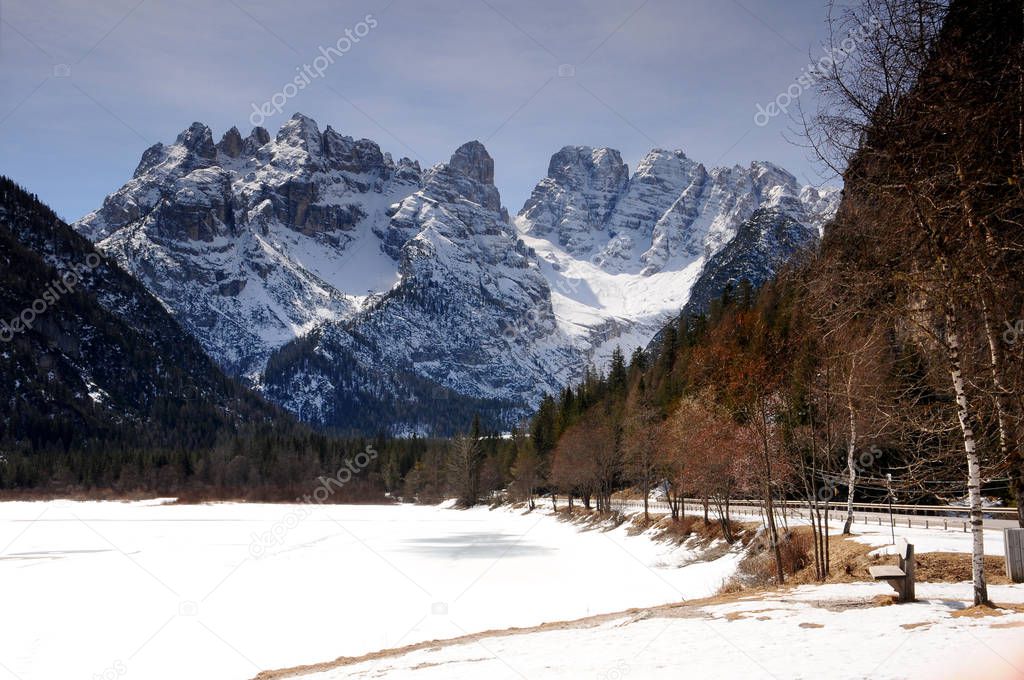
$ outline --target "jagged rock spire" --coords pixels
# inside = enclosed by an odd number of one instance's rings
[[[494,161],[481,142],[474,140],[464,144],[457,149],[452,156],[448,165],[454,170],[468,177],[484,184],[494,185]]]

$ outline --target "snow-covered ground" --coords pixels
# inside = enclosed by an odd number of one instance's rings
[[[897,524],[891,528],[886,517],[881,524],[855,522],[851,528],[852,540],[876,548],[871,554],[896,554],[892,547],[892,537],[901,538],[914,545],[916,554],[932,552],[962,553],[967,554],[972,551],[971,534],[963,532],[957,528],[943,529],[936,524],[927,529],[920,526],[909,527]],[[984,551],[986,555],[1001,557],[1005,554],[1003,533],[1001,529],[986,529],[984,533]],[[843,519],[832,519],[829,523],[829,533],[833,536],[841,536],[844,523]],[[808,524],[808,520],[792,515],[787,521],[791,524]],[[739,521],[752,521],[751,516],[738,516]]]
[[[537,238],[521,232],[519,237],[538,254],[541,269],[551,288],[552,307],[560,328],[568,337],[592,343],[592,335],[610,323],[617,324],[617,333],[599,346],[594,347],[594,361],[597,366],[604,366],[617,346],[627,353],[637,346],[644,347],[658,330],[677,316],[689,297],[691,289],[701,273],[704,262],[703,258],[695,258],[672,269],[648,275],[638,273],[608,272],[588,259],[575,257],[547,239]]]
[[[712,595],[734,569],[739,556],[731,553],[713,562],[678,566],[692,557],[685,549],[670,550],[644,536],[628,537],[624,527],[611,531],[582,531],[543,512],[460,510],[409,506],[328,506],[233,504],[179,506],[157,503],[52,502],[0,502],[0,679],[33,680],[125,676],[149,680],[195,678],[230,680],[253,677],[259,670],[291,666],[511,626],[527,626]]]
[[[895,532],[897,539],[902,538],[915,546],[916,553],[937,552],[960,553],[969,554],[971,550],[971,535],[966,533],[918,528],[896,527]],[[892,540],[888,525],[881,528],[873,527],[853,526],[853,540],[877,548],[871,554],[896,554],[891,548]],[[984,536],[984,550],[986,555],[1000,557],[1005,555],[1004,539],[1002,531],[986,530]],[[832,523],[830,533],[841,534],[842,523]]]
[[[1024,677],[1024,612],[984,617],[953,617],[970,597],[969,584],[920,584],[917,603],[894,606],[875,606],[871,599],[888,589],[875,583],[802,587],[778,596],[752,597],[727,603],[659,611],[607,620],[591,627],[574,627],[523,634],[485,636],[456,645],[436,646],[399,655],[377,658],[302,677],[306,680],[331,680],[370,677],[386,680],[450,680],[459,678],[593,680],[624,680],[669,677],[759,680],[764,679],[946,679],[1009,680]],[[991,588],[992,598],[1001,603],[1024,603],[1024,588],[1003,586]]]
[[[918,584],[919,603],[879,607],[872,599],[892,592],[887,585],[871,583],[817,586],[685,606],[659,606],[713,595],[740,559],[735,550],[711,562],[692,562],[696,554],[618,529],[590,530],[556,520],[546,508],[530,513],[512,509],[459,511],[440,507],[223,504],[179,506],[159,502],[111,503],[57,501],[0,503],[0,679],[28,680],[103,677],[244,679],[265,671],[482,633],[463,643],[431,645],[411,652],[382,655],[307,677],[318,680],[364,677],[414,680],[473,678],[645,678],[677,673],[719,678],[1024,678],[1024,611],[988,617],[952,617],[970,602],[970,584]],[[969,535],[897,528],[924,552],[965,550]],[[516,634],[485,632],[604,615],[605,619]],[[1024,603],[1023,586],[991,586],[990,593],[996,603]],[[888,532],[867,527],[856,540],[881,547],[888,542]],[[651,608],[646,615],[615,614],[631,608]]]
[[[970,583],[948,584],[918,583],[916,603],[881,607],[876,597],[890,598],[893,590],[882,582],[804,586],[775,593],[742,595],[711,604],[657,608],[638,614],[625,614],[535,631],[499,631],[454,642],[381,655],[300,676],[305,680],[335,680],[368,677],[384,680],[437,680],[525,678],[624,680],[667,676],[756,679],[849,678],[1016,680],[1024,676],[1024,586],[989,586],[990,598],[998,604],[1018,606],[987,617],[952,616],[970,606],[972,594]],[[917,552],[970,552],[970,535],[959,532],[897,526],[894,533],[914,544]],[[889,526],[856,525],[854,540],[877,548],[874,553],[893,553]],[[1002,532],[986,531],[986,554],[1003,555]],[[832,522],[831,533],[840,535],[843,522]]]

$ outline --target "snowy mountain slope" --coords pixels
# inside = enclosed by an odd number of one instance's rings
[[[327,323],[318,331],[316,342],[306,344],[286,365],[272,359],[274,371],[265,381],[270,395],[297,412],[307,409],[312,401],[301,390],[311,377],[305,367],[322,364],[323,357],[345,357],[345,367],[329,375],[319,374],[322,391],[338,395],[340,384],[371,395],[395,388],[396,377],[415,375],[424,382],[413,385],[405,378],[401,397],[426,409],[435,408],[438,391],[492,401],[509,423],[545,393],[554,392],[575,374],[575,367],[582,362],[568,338],[558,330],[548,281],[513,229],[493,181],[493,161],[479,142],[471,142],[459,148],[448,163],[435,166],[424,173],[423,188],[391,208],[391,221],[383,240],[389,249],[399,245],[400,282],[349,320]],[[340,424],[355,414],[339,413],[339,399],[316,402],[316,420]]]
[[[141,280],[226,369],[257,379],[270,352],[328,320],[351,317],[370,295],[390,289],[398,280],[398,264],[383,252],[376,232],[387,222],[386,207],[419,187],[419,166],[405,159],[396,164],[372,142],[342,136],[329,127],[322,135],[313,120],[297,114],[283,126],[274,140],[260,127],[243,140],[234,127],[215,146],[210,129],[196,122],[168,147],[158,144],[146,151],[133,179],[105,200],[103,207],[74,226]]]
[[[791,230],[789,241],[756,242],[745,238],[730,251],[733,265],[748,258],[758,263],[748,268],[753,282],[758,285],[797,248],[812,242],[838,206],[839,191],[799,185],[793,175],[768,162],[754,162],[748,167],[716,168],[709,171],[680,151],[652,150],[629,177],[616,150],[568,146],[552,156],[548,176],[538,184],[515,220],[525,242],[536,252],[553,291],[553,303],[562,331],[577,339],[580,347],[602,364],[615,346],[646,345],[653,335],[686,304],[694,286],[707,294],[731,275],[720,261],[711,273],[706,267],[763,211],[800,228]]]
[[[711,303],[730,283],[734,286],[743,280],[748,280],[756,288],[768,281],[776,272],[802,248],[815,239],[820,234],[814,227],[797,221],[787,212],[778,208],[761,208],[748,220],[741,225],[735,237],[707,261],[700,278],[692,288],[685,309],[688,314],[697,315],[706,312]]]
[[[246,377],[272,399],[308,421],[335,427],[375,430],[384,425],[405,432],[449,431],[479,411],[506,426],[528,411],[542,396],[579,377],[587,361],[602,365],[615,347],[642,346],[688,302],[691,289],[710,290],[740,270],[765,275],[792,251],[790,241],[737,239],[754,216],[766,211],[799,227],[790,230],[793,240],[810,241],[835,209],[837,191],[801,187],[791,174],[767,162],[710,171],[680,151],[652,150],[631,175],[619,152],[608,148],[565,147],[551,158],[548,173],[512,221],[494,184],[494,161],[480,142],[465,143],[448,160],[425,171],[407,158],[396,163],[371,140],[352,140],[297,113],[272,137],[260,127],[244,138],[233,128],[215,145],[210,129],[197,122],[168,144],[147,149],[132,179],[74,226],[137,277],[226,370]],[[707,266],[732,243],[728,265]]]

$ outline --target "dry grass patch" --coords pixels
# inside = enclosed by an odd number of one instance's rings
[[[937,582],[963,582],[972,580],[971,555],[964,553],[940,553],[924,553],[916,555],[916,577],[918,581]],[[1005,558],[996,556],[985,556],[985,573],[987,582],[991,585],[1003,585],[1010,584],[1010,580],[1005,576]]]
[[[599,530],[608,531],[615,529],[627,521],[628,517],[618,511],[604,512],[598,512],[592,509],[588,509],[581,505],[574,504],[571,510],[563,503],[555,513],[556,518],[561,521],[571,523],[577,526],[583,531]]]
[[[627,531],[627,535],[632,536],[636,536],[642,534],[652,527],[660,525],[660,517],[652,516],[645,518],[642,513],[634,516],[630,521]]]
[[[755,535],[749,542],[747,555],[743,558],[738,566],[736,575],[722,588],[729,591],[748,589],[765,589],[776,585],[777,569],[774,552],[769,543],[767,533],[762,532]],[[796,585],[814,582],[813,575],[809,580],[803,574],[810,568],[813,574],[813,542],[812,533],[809,527],[797,527],[780,533],[780,555],[784,573],[787,579],[787,585]]]
[[[955,611],[949,615],[953,618],[980,618],[1001,616],[1005,615],[1006,611],[987,604],[982,604]]]
[[[1016,621],[1014,622],[998,623],[992,624],[988,627],[995,629],[1004,629],[1013,628],[1024,627],[1024,621]]]
[[[828,542],[829,560],[829,583],[847,583],[871,581],[868,567],[896,563],[895,555],[870,555],[876,548],[851,539],[856,535],[846,536],[831,536]],[[776,586],[776,571],[774,555],[768,544],[766,533],[761,533],[739,565],[736,576],[724,585],[721,592],[726,593],[768,589]],[[810,527],[801,526],[784,533],[781,548],[786,585],[804,585],[820,583],[815,571],[813,534]],[[917,582],[957,583],[971,580],[971,555],[964,553],[928,553],[915,554]],[[1005,575],[1005,559],[997,556],[985,556],[986,579],[990,585],[1003,585],[1011,583]]]
[[[770,613],[777,610],[772,609],[754,609],[750,610],[746,610],[726,613],[723,619],[730,621],[742,620],[754,617],[753,615]],[[756,618],[759,620],[770,620],[772,617],[765,616],[761,616]]]

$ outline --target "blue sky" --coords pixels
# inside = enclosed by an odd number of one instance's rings
[[[810,59],[823,55],[825,0],[321,0],[49,0],[0,0],[0,173],[11,176],[72,221],[93,209],[130,177],[144,149],[157,141],[168,142],[195,120],[210,124],[216,138],[234,124],[247,135],[254,105],[268,101],[328,47],[351,33],[359,42],[341,42],[348,49],[263,124],[273,133],[296,110],[351,136],[371,138],[396,157],[411,156],[426,166],[446,160],[458,145],[473,138],[483,141],[496,161],[496,182],[509,209],[517,212],[554,152],[568,143],[618,148],[632,168],[651,147],[677,148],[709,166],[771,159],[810,184],[824,181],[805,150],[787,141],[792,123],[783,115],[762,127],[754,124],[755,112],[793,84]]]

